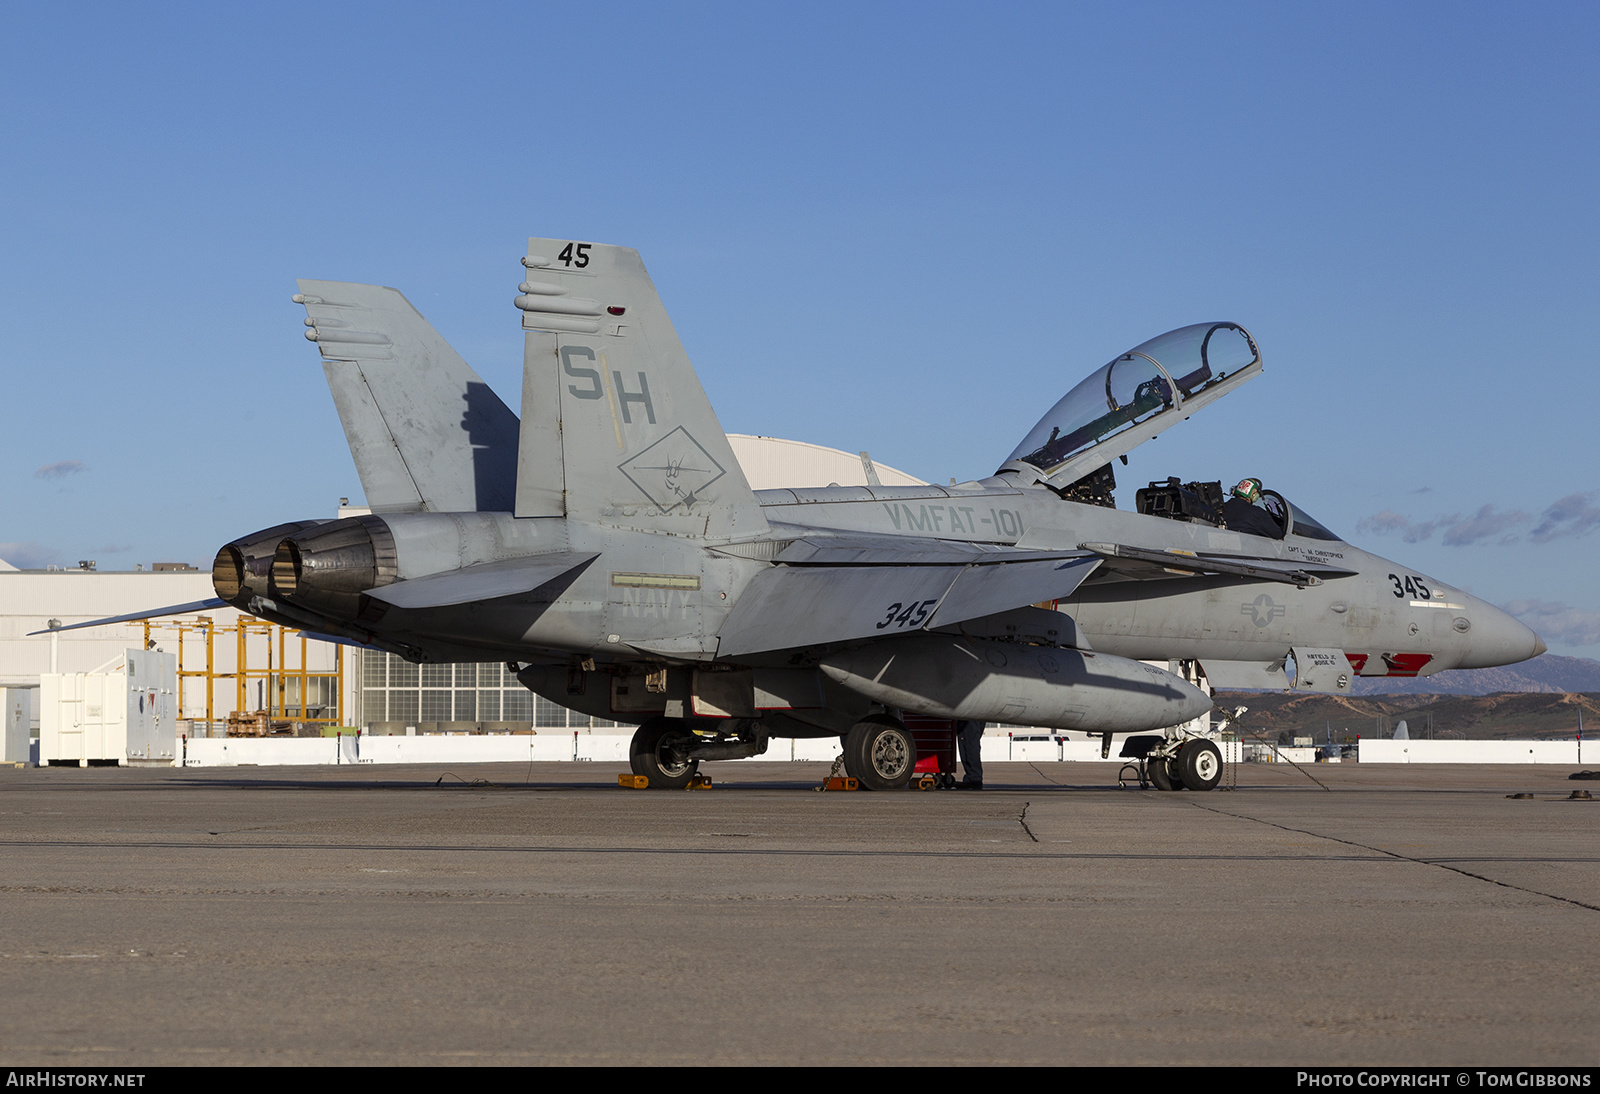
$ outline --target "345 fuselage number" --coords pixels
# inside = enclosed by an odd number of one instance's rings
[[[901,629],[908,627],[920,627],[927,618],[932,607],[938,603],[937,598],[918,602],[913,602],[908,605],[897,602],[888,607],[885,619],[876,625],[876,629],[884,629],[892,626]]]

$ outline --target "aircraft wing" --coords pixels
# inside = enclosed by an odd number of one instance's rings
[[[563,552],[507,561],[482,564],[426,577],[408,580],[370,590],[367,595],[402,609],[434,608],[524,594],[582,567],[598,557],[598,553]]]
[[[99,626],[141,621],[148,619],[208,610],[228,606],[226,602],[216,597],[203,600],[112,617],[98,619],[64,626],[57,628],[29,632],[29,636],[39,635]]]
[[[1326,579],[1350,576],[1358,572],[1348,568],[1307,560],[1289,560],[1240,555],[1153,549],[1103,543],[1083,543],[1080,547],[1106,560],[1108,570],[1116,576],[1133,580],[1176,576],[1227,575],[1291,584],[1301,587],[1320,584]]]
[[[904,565],[904,551],[899,565],[778,565],[757,576],[741,596],[721,631],[718,653],[724,657],[910,633],[991,615],[1030,604],[1068,597],[1101,561],[1095,556],[1076,553],[1066,557],[1019,551],[1019,560],[988,563]]]

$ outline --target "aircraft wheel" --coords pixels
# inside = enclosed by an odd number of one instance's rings
[[[629,751],[630,767],[633,774],[648,776],[651,788],[682,789],[686,787],[698,770],[698,761],[682,758],[681,746],[687,743],[691,735],[683,720],[657,717],[643,723],[632,738]]]
[[[1182,788],[1182,783],[1173,777],[1172,769],[1167,758],[1157,755],[1148,757],[1146,762],[1147,774],[1153,785],[1159,790],[1170,791]]]
[[[908,784],[913,774],[917,758],[915,741],[910,732],[897,720],[887,715],[873,715],[855,724],[846,737],[845,764],[847,772],[857,779],[862,788],[876,790],[900,789]]]
[[[1219,783],[1222,773],[1222,762],[1220,751],[1213,742],[1202,740],[1189,740],[1181,746],[1176,759],[1177,773],[1183,785],[1192,791],[1209,791]]]

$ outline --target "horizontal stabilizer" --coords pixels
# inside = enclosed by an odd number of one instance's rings
[[[507,561],[488,563],[421,578],[403,581],[369,591],[367,595],[402,609],[435,608],[525,594],[591,562],[598,554],[565,552]]]
[[[1079,557],[976,566],[946,565],[906,566],[898,569],[870,566],[777,566],[759,574],[741,596],[722,629],[718,654],[723,657],[913,633],[1070,595],[1098,563],[1098,559]]]
[[[1348,568],[1306,560],[1287,560],[1249,556],[1157,550],[1116,544],[1084,543],[1079,546],[1115,563],[1111,570],[1131,578],[1202,575],[1227,575],[1291,584],[1301,587],[1321,584],[1324,579],[1350,576],[1358,572]]]
[[[147,619],[198,612],[228,606],[226,602],[216,597],[188,603],[67,625],[57,628],[29,632],[29,636],[100,626],[139,621]]]

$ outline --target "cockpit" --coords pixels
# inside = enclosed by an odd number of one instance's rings
[[[1261,356],[1252,336],[1241,326],[1226,321],[1190,325],[1162,334],[1116,357],[1072,388],[1032,428],[998,472],[1046,485],[1068,500],[1114,507],[1112,461],[1182,420],[1261,373]],[[1140,513],[1214,525],[1281,540],[1286,534],[1336,542],[1341,538],[1274,491],[1261,489],[1251,502],[1224,495],[1221,481],[1181,483],[1175,478],[1138,490],[1136,505]]]
[[[1190,522],[1205,523],[1243,533],[1278,539],[1291,535],[1326,541],[1343,542],[1342,538],[1276,491],[1262,488],[1256,501],[1247,501],[1236,489],[1225,496],[1221,481],[1182,483],[1175,477],[1162,482],[1154,482],[1136,492],[1135,510],[1143,514]]]

